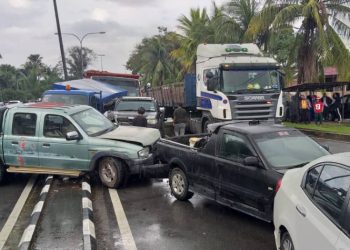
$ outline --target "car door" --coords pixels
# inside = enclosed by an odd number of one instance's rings
[[[11,120],[7,121],[7,125],[4,132],[4,137],[3,146],[5,161],[7,165],[15,166],[32,167],[39,167],[38,152],[38,125],[40,118],[40,113],[33,113],[25,111],[20,111],[13,113],[12,120],[10,115],[6,116]]]
[[[218,171],[216,167],[215,145],[216,139],[214,134],[209,140],[207,144],[201,148],[197,150],[193,150],[193,154],[189,162],[192,162],[191,166],[188,165],[188,169],[190,173],[190,177],[193,181],[193,187],[198,191],[210,198],[215,199],[216,197],[216,193],[218,189],[219,185],[219,178]]]
[[[249,207],[258,213],[258,216],[263,217],[264,207],[263,205],[266,201],[265,196],[268,191],[265,174],[266,170],[260,167],[244,165],[244,158],[251,156],[257,156],[253,148],[246,136],[240,133],[229,131],[223,131],[222,134],[221,146],[219,150],[216,162],[220,177],[220,196],[225,199],[232,202],[239,202],[238,206],[246,208]]]
[[[304,195],[299,195],[294,197],[295,207],[295,226],[300,229],[295,230],[295,248],[298,249],[342,249],[335,246],[342,232],[340,229],[344,227],[344,223],[349,223],[344,221],[344,212],[348,202],[347,194],[350,184],[350,170],[334,164],[326,164],[312,168],[307,174],[303,185]],[[348,246],[343,250],[349,249]]]
[[[81,139],[77,140],[67,140],[65,135],[69,132],[76,131],[81,134],[74,124],[67,118],[63,116],[54,114],[45,114],[41,128],[41,135],[39,141],[39,150],[40,166],[46,168],[81,170],[88,170],[89,164],[88,145],[86,140],[81,135]]]

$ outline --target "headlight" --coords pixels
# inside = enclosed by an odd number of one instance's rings
[[[154,125],[155,123],[156,125],[157,121],[155,118],[149,118],[148,120],[147,118],[147,123],[150,124]]]
[[[147,158],[149,155],[149,148],[147,147],[145,148],[144,148],[138,152],[139,159],[140,158]]]

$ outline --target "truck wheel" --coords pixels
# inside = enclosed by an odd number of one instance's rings
[[[123,184],[125,177],[125,170],[122,163],[118,160],[114,158],[110,157],[107,157],[102,159],[99,163],[99,176],[102,183],[106,186],[110,188],[118,188]]]
[[[176,199],[183,201],[190,199],[193,195],[193,193],[189,191],[189,186],[186,174],[179,168],[175,168],[171,170],[169,178],[170,180],[169,182],[172,194],[173,194]]]
[[[203,125],[202,132],[203,133],[208,133],[208,130],[209,120],[206,120]]]

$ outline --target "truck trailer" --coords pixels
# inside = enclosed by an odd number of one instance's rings
[[[180,104],[191,113],[190,126],[192,132],[205,132],[209,123],[233,120],[268,120],[279,121],[283,118],[284,112],[284,107],[282,97],[283,79],[283,75],[276,60],[272,58],[264,56],[256,44],[200,44],[197,49],[196,73],[186,75],[183,82],[147,89],[146,94],[156,99],[160,105],[166,107],[166,115],[169,116],[176,106]]]

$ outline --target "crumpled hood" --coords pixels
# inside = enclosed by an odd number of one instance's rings
[[[142,144],[144,146],[149,146],[153,144],[160,138],[160,134],[159,130],[155,129],[139,127],[131,126],[120,126],[118,127],[112,131],[99,136],[98,137],[98,138],[105,139],[117,140],[129,142],[134,142]]]

